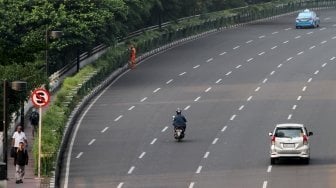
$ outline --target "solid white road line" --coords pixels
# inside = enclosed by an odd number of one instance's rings
[[[315,71],[314,75],[315,74],[316,76],[319,72],[319,71],[320,70]]]
[[[83,154],[83,152],[80,152],[76,157],[78,160]]]
[[[221,131],[222,132],[224,132],[227,128],[227,126],[224,126]]]
[[[288,40],[286,41],[284,41],[283,44],[285,44],[289,42]]]
[[[246,61],[249,62],[253,60],[255,58],[251,58]]]
[[[308,32],[307,35],[313,34],[313,32]]]
[[[297,53],[297,55],[300,55],[304,53],[302,50],[301,52]]]
[[[316,47],[314,44],[313,46],[312,46],[309,48],[310,50]]]
[[[195,69],[201,66],[199,65],[197,65],[192,68]]]
[[[195,182],[191,182],[188,188],[194,188]]]
[[[258,92],[260,89],[260,87],[257,87],[255,90],[255,92]]]
[[[253,96],[251,96],[246,100],[249,101],[251,100]]]
[[[268,80],[269,79],[265,78],[262,83],[266,83]]]
[[[122,188],[122,187],[124,184],[124,182],[122,182],[118,184],[117,188]]]
[[[165,83],[168,84],[172,82],[173,80],[174,79],[171,79]]]
[[[300,101],[302,98],[302,96],[298,96],[297,100]]]
[[[262,52],[258,54],[260,56],[266,53],[264,52]]]
[[[246,42],[248,44],[254,41],[252,40],[250,40]]]
[[[226,76],[230,75],[232,72],[233,71],[228,71],[230,72],[226,73]]]
[[[185,107],[184,110],[188,110],[191,106],[189,105]]]
[[[196,102],[200,100],[199,99],[202,97],[201,96],[197,97],[194,101]]]
[[[236,115],[235,114],[231,116],[230,120],[233,121],[235,119]]]
[[[130,111],[134,109],[135,107],[136,106],[131,106],[128,110]]]
[[[306,91],[307,86],[304,86],[302,90],[302,91]]]
[[[279,46],[275,46],[271,48],[273,50],[277,48]]]
[[[293,59],[293,57],[291,57],[286,60],[289,61]]]
[[[219,54],[221,56],[226,54],[228,52],[223,52]]]
[[[281,64],[280,64],[276,67],[279,68],[283,65]]]
[[[235,50],[239,48],[241,46],[237,46],[233,48]]]
[[[162,88],[158,88],[154,90],[153,93],[159,92],[158,91]]]
[[[278,33],[280,32],[276,31],[272,33],[273,35]]]
[[[269,74],[272,75],[276,72],[274,71],[273,71]]]
[[[212,143],[213,145],[216,144],[219,138],[215,138]]]
[[[263,184],[262,188],[267,188],[267,186],[268,182],[266,181],[264,181]]]
[[[100,132],[103,133],[110,127],[106,127]]]
[[[140,156],[137,158],[141,159],[145,156],[146,152],[142,152]]]
[[[324,67],[328,64],[326,63],[325,63],[321,66]]]
[[[154,138],[150,144],[153,145],[157,140],[157,138]]]
[[[243,104],[241,107],[240,105],[239,111],[241,111],[245,106]]]
[[[309,78],[307,82],[310,83],[312,80],[312,78]]]
[[[97,139],[92,139],[88,144],[88,145],[92,145],[96,140]]]
[[[201,172],[202,168],[202,166],[199,166],[196,171],[196,174],[199,174]]]
[[[168,128],[168,126],[165,126],[162,130],[161,132],[165,132]]]
[[[129,169],[128,174],[132,174],[133,170],[134,172],[135,166],[133,166]]]
[[[212,59],[214,58],[211,58],[206,61],[208,63],[214,60]]]
[[[270,166],[268,166],[267,172],[270,173],[272,169],[272,168],[271,164]]]
[[[295,39],[297,39],[301,38],[300,34],[299,36],[296,36]]]
[[[203,158],[207,159],[205,158],[209,158],[208,157],[210,153],[211,152],[206,152],[203,157]]]
[[[212,88],[210,87],[206,89],[205,92],[209,92]]]
[[[243,65],[239,65],[234,68],[238,69]]]
[[[297,106],[298,105],[293,105],[292,110],[296,110]]]
[[[140,102],[145,102],[143,101],[147,100],[147,97],[144,97],[143,100],[142,98]]]
[[[216,82],[216,84],[220,83],[222,80],[223,79],[218,79]]]
[[[321,44],[324,44],[328,41],[322,41]]]
[[[120,120],[123,116],[124,115],[121,115],[117,117],[114,121],[116,122]]]
[[[180,76],[182,76],[187,73],[185,72],[183,72],[178,75]]]
[[[336,59],[336,57],[333,57],[329,60],[334,61],[332,60]]]

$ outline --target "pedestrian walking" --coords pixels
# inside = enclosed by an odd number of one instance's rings
[[[136,64],[136,49],[133,44],[130,44],[129,48],[130,50],[130,65],[131,69],[134,69]]]
[[[22,130],[22,126],[18,125],[20,126],[17,126],[16,133],[15,131],[12,137],[12,148],[13,146],[15,150],[14,151],[19,147],[19,143],[22,142],[25,144],[25,148],[29,147],[28,146],[27,138],[25,134]]]
[[[23,182],[23,180],[25,172],[25,165],[28,165],[28,153],[26,149],[25,150],[24,142],[19,142],[19,145],[15,152],[14,159],[14,164],[16,169],[15,174],[16,180],[16,184],[24,183]]]
[[[39,121],[39,114],[35,108],[33,108],[32,113],[31,113],[29,118],[32,128],[32,133],[33,139],[36,132],[37,132]]]

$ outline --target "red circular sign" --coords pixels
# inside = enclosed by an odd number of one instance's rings
[[[50,101],[50,95],[48,91],[44,89],[38,89],[34,90],[31,96],[31,99],[34,105],[38,107],[43,107],[47,105]]]

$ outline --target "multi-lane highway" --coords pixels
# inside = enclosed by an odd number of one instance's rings
[[[336,13],[335,9],[320,11],[321,24],[319,28],[296,30],[294,24],[296,15],[286,16],[274,20],[223,31],[182,45],[148,59],[135,69],[123,75],[105,90],[86,108],[78,121],[73,134],[74,138],[69,146],[62,174],[61,187],[116,188],[270,188],[290,187],[303,188],[336,187],[336,144],[335,140],[336,126]],[[269,150],[270,139],[268,135],[274,128],[276,123],[303,123],[315,134],[310,138],[311,150],[311,164],[305,165],[297,161],[286,160],[270,167]],[[174,140],[171,125],[172,116],[179,106],[188,120],[188,127],[184,141],[179,143]]]

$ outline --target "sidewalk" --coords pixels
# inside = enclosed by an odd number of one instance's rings
[[[29,160],[28,164],[25,168],[25,174],[24,179],[22,184],[16,184],[15,181],[16,181],[15,176],[15,172],[14,159],[10,157],[10,155],[8,152],[8,175],[7,188],[39,188],[40,186],[40,180],[36,179],[38,177],[35,177],[34,172],[34,165],[35,163],[32,150],[34,139],[38,139],[37,134],[35,134],[36,138],[33,138],[32,133],[32,128],[28,119],[28,114],[25,119],[25,122],[24,131],[26,135],[28,142],[28,150]],[[13,137],[11,136],[13,135],[8,135],[9,138]]]

